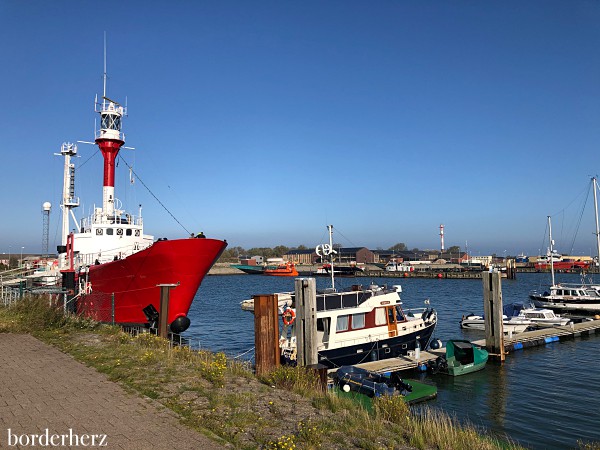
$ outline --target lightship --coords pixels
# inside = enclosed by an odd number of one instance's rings
[[[68,307],[74,312],[100,321],[124,324],[149,324],[157,319],[156,314],[160,309],[160,285],[170,284],[177,286],[170,290],[168,321],[171,331],[181,333],[189,327],[188,311],[202,280],[226,247],[227,241],[207,238],[157,239],[144,233],[141,205],[137,215],[126,213],[115,194],[115,161],[125,142],[125,137],[122,131],[122,121],[127,108],[106,96],[106,61],[104,67],[104,87],[102,100],[95,99],[95,112],[100,113],[100,126],[95,131],[95,142],[104,157],[102,207],[94,206],[92,214],[78,222],[72,210],[80,204],[75,194],[75,168],[70,159],[78,153],[76,144],[64,143],[61,149],[64,162],[62,245],[58,247],[63,283],[69,293]],[[70,231],[70,217],[75,221],[74,230]]]

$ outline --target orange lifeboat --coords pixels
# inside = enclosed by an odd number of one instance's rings
[[[264,270],[264,275],[279,276],[298,276],[299,274],[293,262],[286,262],[288,263],[278,265],[276,268],[268,268]]]

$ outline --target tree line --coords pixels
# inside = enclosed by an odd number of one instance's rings
[[[227,248],[220,257],[220,262],[237,262],[242,257],[246,256],[250,257],[255,256],[261,256],[264,258],[272,258],[281,257],[288,253],[291,250],[308,250],[309,246],[301,245],[294,247],[288,247],[283,245],[279,245],[272,248],[268,247],[256,247],[245,249],[243,247],[239,246]],[[386,250],[390,251],[401,252],[409,251],[416,253],[423,251],[417,248],[409,249],[405,243],[398,243]],[[457,246],[453,246],[445,251],[452,254],[460,251],[460,247]],[[339,248],[343,246],[340,244],[334,244],[334,248]],[[378,248],[378,250],[383,250],[382,248]]]

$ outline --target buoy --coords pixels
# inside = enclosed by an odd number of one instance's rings
[[[440,273],[439,273],[436,275],[438,276],[436,277],[441,279],[442,278],[442,274]]]

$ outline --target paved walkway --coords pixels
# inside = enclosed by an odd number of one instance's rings
[[[71,357],[29,335],[0,334],[0,448],[100,448],[102,435],[106,435],[103,448],[132,450],[187,449],[224,449],[219,444],[180,423],[177,415],[157,402],[128,393],[117,384],[109,381],[105,375],[76,361]]]

